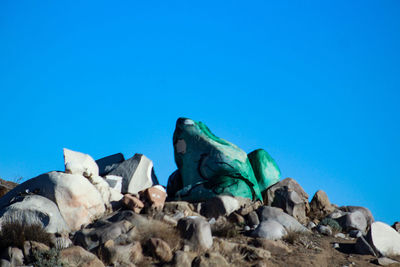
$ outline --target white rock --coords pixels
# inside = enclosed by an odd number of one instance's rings
[[[238,200],[231,196],[225,195],[219,195],[217,196],[212,198],[203,203],[201,207],[201,214],[206,217],[211,218],[217,218],[220,216],[227,216],[233,212],[240,208],[240,206]]]
[[[122,193],[127,193],[136,194],[141,191],[158,184],[157,176],[156,178],[153,167],[153,162],[145,156],[141,154],[135,154],[133,157],[121,163],[114,169],[108,175],[114,175],[123,177],[122,184]]]
[[[362,212],[357,210],[353,212],[350,212],[337,219],[336,219],[343,229],[348,232],[348,231],[353,230],[357,230],[361,231],[365,233],[367,228],[367,222],[366,218]]]
[[[382,222],[375,222],[371,224],[371,227],[367,235],[367,239],[374,249],[382,255],[385,256],[396,256],[400,255],[400,234],[394,229],[388,225]]]
[[[302,225],[293,217],[283,212],[281,209],[273,207],[267,206],[261,206],[257,211],[260,221],[269,220],[274,220],[278,222],[283,226],[284,226],[287,231],[290,232],[294,231],[295,232],[311,232],[307,228]]]
[[[79,152],[74,151],[64,148],[64,154],[65,172],[71,174],[75,174],[82,175],[88,178],[90,177],[99,176],[99,169],[96,163],[92,157],[90,155]]]
[[[96,176],[88,178],[89,180],[96,188],[99,191],[106,206],[110,204],[112,202],[121,200],[124,196],[118,191],[113,188],[110,187],[108,182],[103,178],[99,176]]]
[[[0,224],[8,222],[18,222],[24,225],[30,225],[37,224],[42,225],[45,230],[50,233],[68,233],[70,230],[68,226],[61,215],[59,210],[55,203],[48,199],[42,196],[38,195],[28,195],[24,197],[17,197],[13,203],[0,211]]]
[[[122,190],[122,179],[124,179],[120,176],[110,175],[106,175],[105,178],[106,182],[110,185],[109,186],[119,192],[123,191]]]
[[[189,217],[183,218],[179,220],[177,228],[181,233],[182,237],[188,242],[188,245],[192,247],[192,249],[199,250],[208,249],[212,247],[213,242],[213,238],[211,232],[210,224],[206,220],[202,219],[204,218],[191,216]]]
[[[280,223],[275,220],[271,219],[269,219],[261,222],[258,226],[251,234],[251,236],[265,238],[271,240],[278,240],[282,238],[286,235],[287,235],[287,231],[285,229]]]
[[[59,172],[50,172],[31,179],[17,186],[0,199],[0,208],[2,208],[9,205],[10,201],[21,193],[27,192],[34,192],[51,200],[58,206],[59,210],[65,221],[71,230],[75,230],[80,229],[81,226],[90,223],[105,213],[105,204],[101,195],[94,185],[92,185],[88,179],[80,175],[75,175]]]

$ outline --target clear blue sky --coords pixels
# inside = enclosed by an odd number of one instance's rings
[[[376,218],[391,224],[400,218],[399,194],[400,130],[400,1],[111,1],[4,1],[0,1],[0,176],[5,179],[30,178],[50,170],[63,170],[62,147],[89,153],[94,159],[121,151],[127,158],[141,152],[154,161],[156,174],[165,186],[169,175],[176,167],[173,158],[172,136],[177,117],[184,116],[203,121],[217,135],[234,143],[248,152],[263,147],[276,159],[284,177],[295,178],[311,196],[319,189],[326,191],[332,202],[341,205],[360,205],[370,208]]]

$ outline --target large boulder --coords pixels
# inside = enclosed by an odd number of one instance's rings
[[[26,194],[33,193],[40,195],[49,199],[57,205],[60,212],[65,221],[71,230],[75,230],[80,229],[81,226],[90,223],[101,216],[105,211],[105,204],[101,195],[94,185],[92,185],[88,179],[80,175],[75,175],[53,171],[31,179],[19,185],[9,192],[2,198],[0,200],[0,209],[9,205],[15,197],[21,194]]]
[[[122,193],[127,193],[136,194],[141,191],[158,184],[157,178],[154,172],[153,162],[145,156],[141,154],[135,154],[131,159],[126,160],[121,163],[108,174],[109,175],[121,176],[123,178],[122,183]]]
[[[309,217],[313,219],[317,219],[319,220],[325,217],[334,211],[335,207],[331,204],[327,195],[323,190],[318,190],[314,195],[310,203],[310,210],[308,214]]]
[[[280,169],[273,158],[263,149],[258,149],[248,154],[248,157],[258,183],[260,191],[262,192],[272,185],[279,182],[281,177]]]
[[[262,221],[270,220],[274,220],[280,223],[287,231],[288,232],[302,232],[306,233],[310,232],[307,228],[302,225],[293,217],[287,214],[280,209],[275,207],[265,206],[261,206],[257,211],[259,219],[262,223]]]
[[[283,209],[285,212],[294,217],[302,223],[305,224],[307,221],[306,213],[307,214],[309,210],[308,195],[298,183],[294,179],[290,178],[286,178],[270,187],[265,191],[264,198],[264,204]]]
[[[343,206],[339,208],[339,210],[352,213],[356,211],[358,211],[362,213],[365,218],[367,223],[367,227],[368,227],[374,222],[374,218],[371,212],[368,208],[357,206]]]
[[[47,198],[37,195],[28,195],[23,197],[16,197],[11,204],[0,211],[0,224],[10,222],[18,222],[24,225],[40,224],[48,233],[68,233],[70,230],[68,226],[61,215],[59,210],[56,204]]]
[[[255,230],[251,233],[251,236],[255,237],[264,238],[270,240],[277,240],[282,239],[285,235],[289,234],[288,233],[282,224],[281,224],[275,220],[271,219],[267,220],[265,220],[259,224]]]
[[[104,157],[100,159],[96,160],[99,170],[99,174],[100,176],[104,176],[111,172],[114,169],[121,163],[125,160],[123,155],[122,153],[119,153]]]
[[[361,211],[357,210],[353,212],[348,212],[344,215],[343,216],[336,219],[336,220],[345,231],[348,232],[352,230],[358,230],[364,233],[366,232],[367,228],[367,221],[365,217]]]
[[[380,255],[385,256],[400,256],[400,234],[394,229],[388,225],[382,222],[375,222],[371,224],[370,229],[367,234],[366,239],[371,245]]]
[[[90,155],[75,151],[64,148],[63,150],[64,152],[64,156],[65,172],[71,174],[82,175],[87,178],[97,176],[99,175],[99,169],[96,163],[92,157]]]
[[[167,187],[169,196],[174,198],[189,201],[203,201],[220,194],[245,197],[254,200],[261,199],[261,192],[254,172],[247,155],[242,149],[231,143],[214,135],[204,123],[186,118],[179,118],[176,123],[176,127],[173,138],[175,161],[179,170],[172,175]],[[263,186],[275,182],[273,181],[264,181]],[[264,176],[259,179],[270,179]],[[255,157],[256,161],[261,159]],[[259,166],[264,165],[260,163]]]

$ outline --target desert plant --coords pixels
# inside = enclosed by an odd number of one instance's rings
[[[223,222],[225,223],[217,224],[213,227],[212,228],[212,235],[215,236],[225,238],[233,238],[238,236],[239,234],[240,236],[240,231],[236,225],[232,223],[227,222]]]
[[[34,224],[30,225],[25,225],[19,222],[6,222],[1,225],[0,238],[0,250],[5,249],[10,246],[22,248],[25,241],[35,241],[46,244],[46,245],[50,245],[51,241],[51,235],[45,231],[41,225]]]
[[[283,237],[283,241],[284,241],[290,244],[294,244],[295,242],[299,240],[302,233],[297,231],[290,231]]]
[[[331,218],[325,218],[318,224],[326,226],[330,226],[332,230],[332,231],[337,232],[341,232],[342,230],[342,228],[337,221]]]
[[[59,256],[59,252],[60,251],[55,248],[46,251],[42,250],[37,250],[33,251],[31,264],[36,267],[52,267],[65,266],[61,261]]]

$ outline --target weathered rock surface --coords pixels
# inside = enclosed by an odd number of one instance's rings
[[[318,219],[319,220],[325,217],[329,214],[333,212],[335,208],[331,204],[327,195],[324,191],[320,190],[318,190],[313,197],[310,203],[310,210],[308,214],[309,217],[314,219]]]
[[[261,193],[251,165],[245,152],[233,144],[223,139],[217,137],[201,122],[185,118],[178,118],[173,138],[175,161],[177,165],[182,183],[182,188],[171,197],[179,198],[183,200],[192,201],[203,201],[220,194],[224,194],[245,197],[251,199],[261,199]],[[174,183],[170,183],[168,193],[173,193],[177,188],[180,181],[178,180]]]
[[[371,227],[366,237],[367,240],[371,245],[380,255],[387,256],[396,256],[400,255],[400,234],[388,225],[382,222],[375,222],[371,224]]]
[[[280,181],[281,175],[280,170],[274,159],[263,149],[258,149],[248,154],[248,157],[258,183],[259,188],[262,193],[268,188],[272,185],[277,183]]]
[[[140,194],[148,205],[153,209],[158,210],[162,210],[167,196],[165,189],[161,186],[160,185],[156,185],[156,186],[151,187],[144,190],[145,191],[140,192]]]
[[[396,222],[391,226],[398,232],[400,232],[400,222]]]
[[[72,247],[65,249],[60,252],[60,257],[61,261],[71,267],[101,267],[105,265],[93,254],[83,249],[82,247],[78,246],[72,246]]]
[[[22,250],[16,247],[9,247],[4,251],[2,251],[2,257],[10,263],[10,266],[22,266],[24,261],[24,257],[23,252]],[[7,262],[1,263],[4,264],[7,266]]]
[[[272,219],[268,219],[270,220],[265,220],[261,222],[258,226],[251,234],[251,236],[255,237],[264,238],[270,240],[278,240],[282,238],[286,235],[288,234],[288,233],[284,227],[278,222]]]
[[[166,242],[159,238],[150,238],[147,243],[147,247],[148,247],[150,253],[155,257],[163,262],[168,262],[172,260],[173,256],[171,249],[169,246]]]
[[[107,175],[104,177],[105,181],[109,184],[109,186],[118,192],[121,193],[122,189],[122,177],[120,176],[111,175]]]
[[[364,216],[366,220],[367,224],[367,228],[368,227],[374,222],[374,218],[371,212],[368,208],[356,206],[342,206],[344,207],[340,207],[339,209],[345,212],[349,212],[352,213],[356,211],[357,211],[361,212]]]
[[[367,223],[366,219],[364,215],[361,211],[357,210],[353,212],[350,212],[341,217],[336,219],[342,228],[347,232],[351,230],[357,230],[361,231],[365,233],[367,228]]]
[[[75,151],[64,148],[64,154],[65,172],[70,174],[81,175],[88,178],[91,177],[98,176],[99,174],[99,169],[96,163],[92,157],[90,155]]]
[[[135,154],[133,157],[120,163],[118,166],[108,173],[110,175],[114,175],[123,177],[122,184],[122,193],[127,193],[136,194],[141,191],[158,184],[157,178],[154,172],[153,162],[145,156],[141,154]]]
[[[280,209],[275,207],[266,206],[262,206],[257,210],[258,216],[261,222],[263,221],[270,220],[274,220],[280,223],[285,228],[287,232],[309,232],[309,230],[298,222],[295,218],[285,213]]]
[[[217,219],[220,216],[227,216],[231,214],[233,212],[239,209],[239,204],[238,200],[231,196],[225,195],[219,195],[210,199],[209,199],[201,205],[201,211],[200,213],[204,216],[208,218],[213,218],[213,217]]]
[[[99,256],[102,261],[109,265],[120,266],[129,266],[140,261],[143,257],[142,248],[141,244],[137,241],[129,243],[125,245],[121,245],[115,244],[114,240],[108,240],[104,245],[100,247],[99,252]]]
[[[121,163],[125,160],[123,155],[122,153],[119,153],[104,157],[100,159],[96,160],[99,170],[99,174],[100,176],[104,176],[111,172],[114,169]]]
[[[17,186],[0,199],[0,208],[4,208],[10,204],[11,200],[20,194],[24,194],[32,192],[47,198],[56,203],[63,218],[71,230],[77,230],[83,225],[91,223],[91,222],[105,213],[105,205],[99,191],[92,185],[88,179],[80,175],[75,175],[58,172],[50,172],[31,179]]]
[[[129,194],[125,194],[122,199],[121,201],[125,208],[133,211],[136,213],[140,213],[144,206],[144,203],[137,197],[133,195]]]
[[[50,200],[39,195],[29,195],[22,197],[16,197],[10,205],[0,210],[0,224],[5,223],[18,222],[25,225],[37,224],[42,225],[45,230],[50,233],[68,233],[70,229],[62,217],[56,204]]]
[[[202,218],[198,217],[187,217],[179,220],[177,227],[181,234],[181,235],[193,249],[197,249],[202,250],[211,248],[213,242],[213,238],[211,232],[210,224]]]
[[[264,195],[264,204],[283,209],[287,213],[295,218],[302,223],[307,223],[307,219],[306,215],[309,210],[308,195],[298,183],[294,179],[290,178],[286,178],[267,189]]]
[[[198,256],[193,260],[192,265],[194,267],[228,267],[229,265],[227,261],[218,253],[205,253],[207,254]]]

